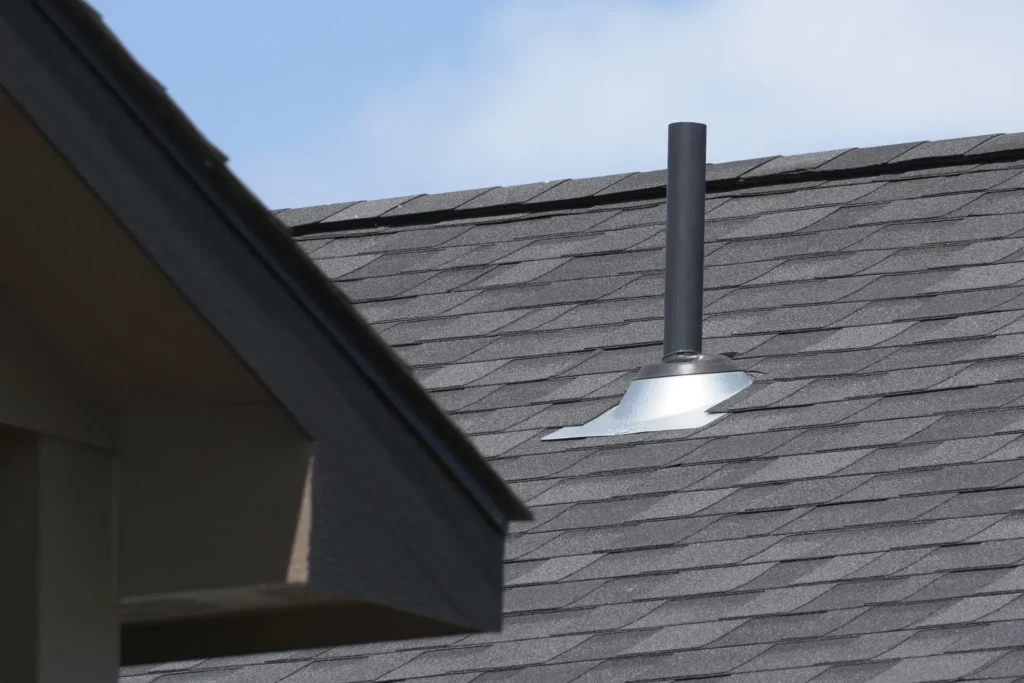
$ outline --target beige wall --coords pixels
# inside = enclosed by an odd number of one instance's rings
[[[0,564],[0,653],[4,681],[40,683],[111,683],[117,679],[119,626],[114,567],[115,490],[112,453],[63,440],[6,430],[0,436],[0,538],[5,556]]]
[[[311,441],[141,249],[17,107],[0,92],[0,320],[0,424],[117,451],[121,492],[119,571],[123,595],[201,590],[259,583],[284,583],[291,564],[293,575],[302,576],[304,537],[295,537],[313,448]]]
[[[264,404],[125,418],[122,422],[119,465],[121,496],[120,535],[120,583],[123,596],[220,589],[237,586],[285,583],[291,561],[308,470],[312,463],[313,445],[274,405]]]
[[[270,400],[263,386],[200,316],[29,121],[0,90],[0,293],[14,311],[35,330],[109,403],[131,412],[172,410],[204,405],[227,405]]]
[[[225,589],[238,586],[281,585],[289,580],[305,581],[310,509],[307,483],[314,451],[313,443],[277,405],[266,401],[242,406],[201,407],[134,415],[108,404],[47,341],[0,299],[0,425],[104,448],[116,453],[120,501],[118,563],[120,592],[125,597]]]

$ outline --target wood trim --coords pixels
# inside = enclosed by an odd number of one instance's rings
[[[273,224],[265,213],[241,215],[242,199],[228,197],[174,147],[161,138],[167,129],[140,115],[111,82],[109,63],[84,53],[94,47],[78,33],[73,43],[67,32],[81,30],[49,2],[18,0],[0,6],[0,83],[142,249],[227,342],[319,447],[313,480],[309,584],[330,592],[478,630],[495,629],[500,623],[504,521],[488,514],[366,375],[357,358],[346,352],[343,325],[365,328],[360,320],[335,309],[336,327],[329,330],[318,316],[325,311],[283,276],[311,278],[318,272],[307,261],[296,275],[284,252],[265,251]],[[474,452],[473,463],[491,475],[475,481],[501,510],[515,516],[522,510],[500,495],[509,491]]]
[[[32,683],[58,683],[70,680],[101,683],[117,681],[119,657],[119,628],[115,579],[115,494],[114,455],[110,452],[52,438],[23,433],[16,436],[0,436],[0,541],[3,545],[4,559],[0,564],[0,659],[4,664],[4,680]]]
[[[362,603],[329,605],[295,606],[260,612],[227,615],[196,620],[185,620],[154,623],[130,623],[122,626],[122,663],[126,665],[302,649],[323,648],[388,640],[438,636],[470,632],[466,629],[420,616],[407,614],[390,608]]]

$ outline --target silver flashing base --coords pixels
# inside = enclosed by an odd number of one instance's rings
[[[647,366],[641,370],[631,383],[619,404],[584,425],[563,428],[542,438],[542,440],[572,439],[648,432],[700,428],[725,415],[708,413],[711,408],[742,391],[752,383],[752,379],[729,359],[721,356],[702,356],[685,357]]]

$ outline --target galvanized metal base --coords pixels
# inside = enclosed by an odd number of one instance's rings
[[[722,356],[708,355],[673,357],[661,363],[645,366],[632,382],[618,405],[582,426],[563,428],[542,438],[542,440],[571,439],[669,430],[692,429],[704,426],[720,418],[724,414],[712,414],[707,411],[748,387],[753,381],[732,360]]]

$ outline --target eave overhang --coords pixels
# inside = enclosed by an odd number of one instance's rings
[[[74,376],[95,390],[110,422],[96,447],[145,453],[149,457],[126,461],[123,524],[122,660],[126,663],[224,655],[493,629],[500,626],[502,547],[507,524],[530,514],[347,301],[301,252],[263,206],[228,172],[220,158],[86,7],[75,0],[17,0],[0,9],[0,76],[8,121],[19,120],[37,138],[35,147],[6,138],[6,159],[32,162],[23,182],[77,185],[77,206],[57,193],[53,207],[35,202],[33,221],[45,215],[56,235],[104,224],[112,248],[101,256],[144,268],[165,286],[160,295],[183,302],[175,311],[209,336],[210,383],[231,391],[206,391],[202,377],[161,393],[161,382],[175,383],[175,348],[156,349],[162,371],[145,383],[97,386],[99,356],[79,353],[88,343],[47,324],[42,305],[57,298],[14,296],[10,307],[26,320],[25,334],[51,345]],[[210,549],[220,531],[237,552],[259,558],[246,565],[211,560]],[[63,261],[40,256],[37,269],[22,263],[22,286]],[[123,322],[136,336],[154,335],[161,316]],[[85,305],[92,281],[62,293],[65,306]],[[132,410],[135,393],[146,390],[164,397],[144,411]],[[274,552],[261,546],[267,510],[273,510]],[[162,436],[184,434],[181,450],[153,448]],[[92,210],[96,220],[73,222],[68,209]],[[244,457],[269,444],[258,468]],[[167,562],[191,568],[191,572],[166,571]],[[252,515],[227,514],[234,502]],[[116,309],[121,295],[112,287],[110,309]],[[241,484],[231,476],[252,469]],[[189,402],[195,389],[208,400]],[[183,375],[191,356],[180,353]]]

